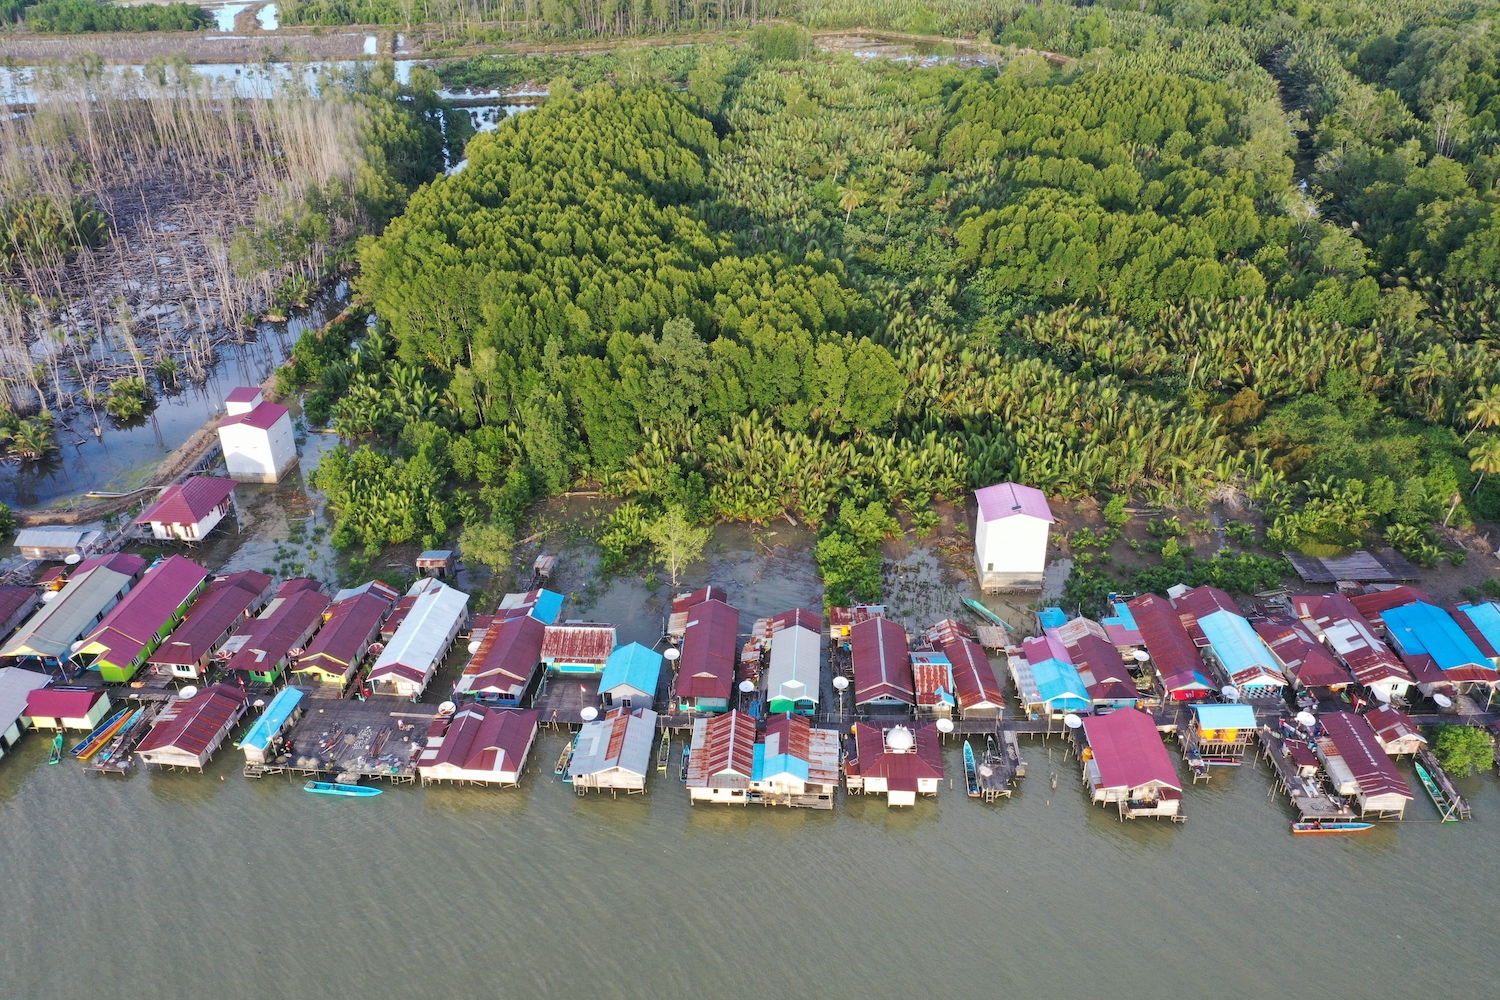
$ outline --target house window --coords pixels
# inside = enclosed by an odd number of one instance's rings
[[[992,572],[994,571],[994,564],[991,562],[987,564],[987,571]]]

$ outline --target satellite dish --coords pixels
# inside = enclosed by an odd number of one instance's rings
[[[1240,697],[1240,691],[1233,685],[1225,685],[1221,690],[1221,694],[1225,701],[1233,703],[1238,701]]]
[[[195,697],[200,689],[193,685],[188,685],[180,690],[179,696],[184,699],[191,699]]]
[[[85,644],[85,640],[81,639],[71,644],[70,649],[72,653],[77,653]]]
[[[442,702],[438,708],[439,715],[444,716],[455,714],[457,706],[452,700]]]
[[[1149,652],[1143,649],[1137,649],[1132,654],[1134,659],[1139,663],[1144,663],[1150,660],[1150,656]]]
[[[845,677],[841,675],[833,678],[832,685],[833,683],[834,688],[841,692],[847,689],[849,685],[849,680]]]
[[[57,596],[57,591],[48,591],[43,593],[41,600],[45,603],[53,601]]]
[[[953,732],[955,728],[954,722],[948,718],[940,718],[935,723],[937,728],[941,733],[948,734]]]
[[[1441,708],[1447,708],[1452,707],[1453,703],[1452,699],[1447,695],[1440,693],[1436,693],[1432,696],[1432,700]]]
[[[1384,704],[1389,704],[1391,700],[1391,694],[1389,690],[1378,686],[1371,689],[1372,693],[1376,699]]]
[[[82,561],[82,556],[77,553],[70,553],[63,560],[66,565],[76,565]]]
[[[670,647],[663,652],[663,658],[670,662],[674,662],[681,657],[681,651],[675,647]]]
[[[265,699],[261,698],[257,698],[253,703],[253,707],[258,708],[264,708],[266,704]]]
[[[1316,724],[1316,717],[1311,713],[1307,711],[1301,711],[1295,716],[1298,723],[1305,727],[1310,727]]]
[[[911,730],[904,726],[896,726],[887,732],[885,741],[887,748],[890,752],[898,753],[911,752],[915,746],[915,738]]]
[[[581,712],[581,718],[586,722],[592,721],[597,718],[599,713],[597,708],[592,706],[585,706]]]
[[[1076,713],[1067,713],[1064,717],[1063,722],[1066,727],[1070,729],[1077,729],[1082,726],[1082,720]]]
[[[745,679],[738,684],[739,690],[743,693],[748,694],[752,692],[756,689],[755,683],[749,679]]]
[[[469,642],[467,648],[470,655],[476,654],[481,644],[477,639],[473,641]]]

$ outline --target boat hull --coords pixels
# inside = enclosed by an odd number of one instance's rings
[[[1373,828],[1374,823],[1358,822],[1349,822],[1327,823],[1318,824],[1292,822],[1290,831],[1295,835],[1325,835],[1346,834],[1364,832]]]
[[[304,790],[310,793],[317,794],[357,797],[366,797],[382,794],[382,789],[357,785],[352,785],[329,782],[308,781],[304,786]]]

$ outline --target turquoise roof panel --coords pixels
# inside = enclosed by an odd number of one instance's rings
[[[1257,724],[1253,707],[1242,704],[1197,704],[1192,707],[1198,717],[1200,729],[1255,729]]]
[[[606,661],[599,685],[599,692],[610,691],[623,685],[654,695],[657,689],[662,661],[661,654],[638,643],[633,642],[625,646],[616,647]]]
[[[1444,670],[1471,665],[1492,666],[1481,651],[1450,615],[1437,607],[1421,601],[1385,611],[1382,618],[1392,638],[1403,651],[1412,655],[1428,654]]]
[[[294,687],[287,687],[278,693],[266,707],[261,715],[236,745],[241,748],[247,746],[263,751],[280,731],[303,699],[303,691]]]

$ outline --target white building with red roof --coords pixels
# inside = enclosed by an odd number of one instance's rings
[[[495,708],[471,704],[451,716],[437,718],[429,727],[426,745],[417,757],[417,770],[423,784],[443,781],[504,786],[517,785],[537,732],[540,711],[533,709]]]
[[[267,401],[259,389],[251,387],[238,387],[226,397],[227,417],[219,423],[218,431],[226,465],[231,476],[246,482],[275,483],[297,460],[297,450],[289,411],[285,406]]]
[[[976,566],[982,591],[1038,590],[1042,587],[1050,529],[1055,520],[1042,490],[1007,481],[975,491],[977,506],[975,537]]]
[[[855,753],[846,763],[846,780],[848,791],[869,794],[886,794],[889,806],[914,805],[918,795],[937,796],[943,777],[943,765],[939,733],[934,724],[928,723],[913,730],[905,725],[897,725],[888,730],[857,721],[853,726]]]
[[[134,752],[147,765],[202,769],[246,711],[248,695],[236,685],[216,684],[196,692],[191,698],[174,700],[155,720],[150,731]]]
[[[1182,787],[1172,760],[1163,744],[1152,716],[1132,708],[1123,708],[1102,716],[1087,716],[1081,720],[1088,744],[1081,754],[1084,778],[1095,804],[1117,804],[1121,819],[1147,817],[1181,819]]]
[[[754,771],[756,723],[747,713],[731,710],[722,715],[697,718],[694,722],[689,752],[687,776],[685,782],[692,804],[700,802],[746,804]]]
[[[182,483],[169,486],[162,491],[155,502],[142,511],[134,523],[149,529],[153,538],[159,540],[197,542],[203,540],[223,518],[234,509],[234,491],[237,484],[234,480],[208,476],[194,476]]]
[[[93,730],[105,719],[112,705],[108,694],[101,688],[61,688],[45,687],[31,691],[27,697],[26,714],[35,728],[58,730],[66,729]]]

